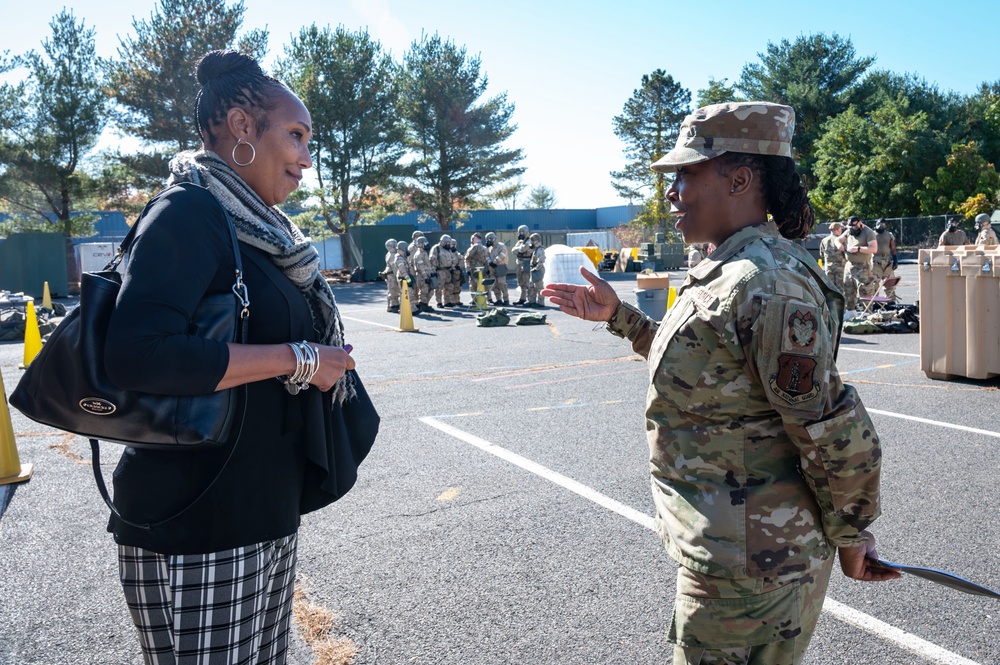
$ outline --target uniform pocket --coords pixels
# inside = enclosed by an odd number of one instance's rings
[[[711,649],[738,648],[774,643],[793,638],[801,632],[801,611],[800,584],[793,582],[769,592],[747,597],[739,597],[737,587],[741,581],[718,578],[718,596],[738,595],[734,597],[709,598],[682,594],[684,579],[679,579],[679,591],[676,598],[673,617],[668,633],[668,641],[684,647]],[[683,577],[685,570],[681,569],[678,577]]]
[[[697,309],[691,301],[686,301],[676,312],[672,312],[663,323],[652,346],[649,358],[650,380],[659,396],[675,405],[681,410],[687,410],[702,380],[702,374],[718,346],[719,336],[710,323],[699,317]]]

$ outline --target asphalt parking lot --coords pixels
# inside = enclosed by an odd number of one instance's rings
[[[399,317],[385,312],[384,284],[350,284],[334,287],[358,369],[382,416],[382,431],[353,491],[335,505],[305,517],[300,534],[299,575],[311,602],[335,612],[337,633],[355,642],[358,665],[424,663],[488,665],[509,663],[636,664],[669,662],[670,647],[663,638],[671,616],[676,567],[650,529],[652,512],[643,411],[648,380],[645,365],[622,339],[547,307],[547,325],[479,328],[472,312],[451,310],[415,318],[416,332],[398,332]],[[883,558],[947,570],[994,589],[1000,589],[998,473],[1000,469],[1000,379],[931,381],[920,371],[918,334],[844,336],[837,365],[847,381],[856,385],[875,422],[883,445],[883,516],[874,526]],[[108,512],[94,486],[86,440],[44,428],[13,412],[12,421],[21,461],[35,465],[32,480],[0,494],[6,506],[0,524],[0,664],[139,663],[141,658],[118,584],[115,545],[104,529]],[[876,586],[848,580],[835,571],[829,598],[805,663],[814,664],[1000,664],[1000,600],[968,595],[912,577]],[[0,344],[0,369],[8,394],[19,378],[22,344]],[[917,265],[901,265],[900,299],[910,304],[917,299]],[[633,298],[634,275],[615,275],[612,283],[623,297]],[[299,640],[290,662],[311,663],[312,651]],[[109,476],[118,450],[104,445],[104,472]]]

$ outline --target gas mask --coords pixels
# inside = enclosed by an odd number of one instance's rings
[[[953,233],[957,231],[958,230],[958,226],[954,224],[949,224],[948,229],[949,232]]]
[[[875,227],[875,231],[880,234],[885,232],[886,231],[886,227],[884,224],[880,224]]]
[[[860,236],[862,231],[862,225],[858,224],[859,225],[852,225],[850,229],[850,234],[855,237]]]

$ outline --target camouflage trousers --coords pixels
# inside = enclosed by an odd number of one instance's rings
[[[400,305],[401,288],[397,277],[393,273],[386,276],[387,292],[387,303],[389,307],[398,306]]]
[[[844,293],[844,277],[845,263],[828,263],[824,262],[823,268],[825,273],[833,285],[842,293]]]
[[[506,277],[507,269],[503,266],[499,269],[495,268],[490,270],[490,276],[495,278],[495,282],[492,288],[493,297],[495,301],[508,302],[509,298],[508,286]]]
[[[831,552],[831,557],[797,577],[784,580],[768,580],[764,578],[728,579],[709,576],[681,567],[678,571],[678,587],[673,619],[667,639],[675,644],[672,665],[798,665],[802,661],[820,616],[835,557]]]
[[[516,276],[519,289],[519,302],[525,301],[528,293],[530,282],[530,264],[528,260],[519,260],[516,269]]]
[[[417,302],[420,304],[428,305],[432,294],[432,289],[430,284],[428,281],[429,273],[425,275],[418,274],[415,278],[416,284]]]
[[[874,295],[878,287],[878,282],[873,273],[871,263],[860,263],[848,262],[844,271],[844,285],[845,307],[848,312],[856,309],[859,295],[865,297]]]
[[[880,282],[888,278],[895,276],[895,273],[891,266],[892,264],[890,256],[884,258],[876,256],[873,265],[873,275],[876,281],[876,285]],[[895,299],[895,286],[885,287],[885,296],[889,298]]]
[[[528,282],[526,293],[526,303],[536,303],[540,305],[544,305],[544,297],[540,296],[540,292],[544,287],[544,280],[537,281]]]
[[[444,269],[439,269],[436,271],[437,277],[437,286],[435,289],[435,297],[436,301],[439,306],[443,304],[452,302],[451,295],[452,290],[450,285],[451,275],[450,270]]]

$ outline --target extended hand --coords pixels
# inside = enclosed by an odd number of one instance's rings
[[[612,287],[608,283],[581,266],[580,273],[591,285],[587,286],[559,283],[548,284],[541,290],[540,295],[548,298],[564,312],[585,320],[596,321],[608,321],[614,313],[621,301]]]

